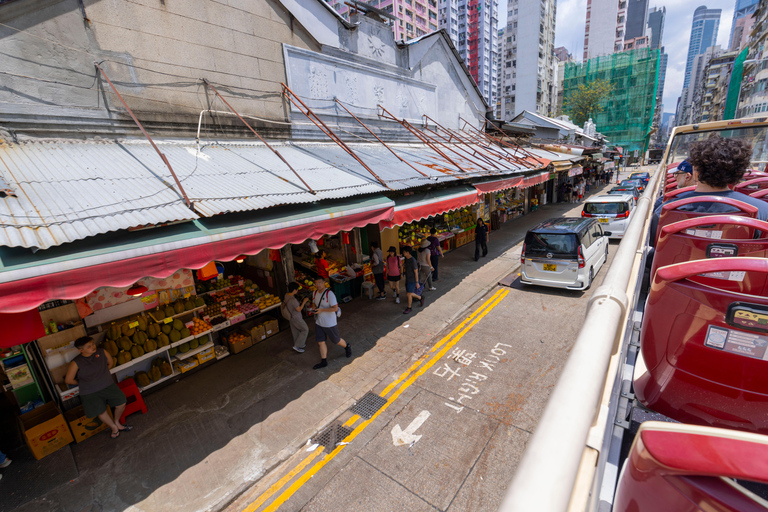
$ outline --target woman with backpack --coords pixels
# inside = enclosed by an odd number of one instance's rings
[[[302,310],[309,300],[309,298],[304,298],[300,305],[296,296],[300,287],[298,283],[293,282],[288,285],[288,291],[285,296],[281,309],[282,316],[289,321],[294,343],[292,349],[299,353],[305,352],[305,345],[309,330],[308,326],[302,316]]]
[[[395,297],[395,303],[400,304],[399,291],[399,283],[401,279],[401,270],[400,259],[397,254],[395,246],[391,246],[388,250],[388,254],[385,261],[386,267],[387,282],[389,283],[390,288],[393,292]]]

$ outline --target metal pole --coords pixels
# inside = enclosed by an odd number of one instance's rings
[[[298,178],[311,194],[316,195],[316,193],[287,161],[284,157],[260,136],[242,116],[233,108],[207,79],[202,79],[206,86],[210,88],[222,101],[230,110],[234,114],[245,124],[247,128],[277,156],[294,174]]]
[[[166,156],[161,152],[132,111],[99,64],[94,62],[95,67],[97,68],[126,109],[134,121],[160,157],[169,170],[174,179],[185,202],[188,208],[192,208],[191,203],[179,180]]]

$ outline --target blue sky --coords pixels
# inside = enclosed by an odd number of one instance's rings
[[[693,13],[698,6],[704,5],[708,8],[720,8],[722,11],[717,42],[722,48],[727,46],[735,2],[734,0],[703,1],[699,0],[666,0],[662,2],[655,0],[650,0],[649,8],[665,6],[667,10],[663,38],[663,44],[669,57],[663,101],[665,112],[673,112],[682,87]],[[557,4],[556,35],[556,47],[565,46],[579,61],[583,53],[584,28],[586,17],[586,0],[559,0]],[[499,27],[506,26],[507,0],[499,0]]]

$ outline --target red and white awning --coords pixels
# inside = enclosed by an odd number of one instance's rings
[[[426,218],[469,206],[479,202],[478,190],[473,187],[458,187],[455,189],[451,189],[412,196],[406,196],[395,199],[394,215],[391,220],[384,220],[379,222],[380,228],[389,228],[418,221]]]

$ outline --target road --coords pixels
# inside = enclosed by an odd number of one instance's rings
[[[510,287],[496,286],[441,334],[422,343],[430,348],[417,354],[397,372],[377,384],[372,390],[382,405],[369,420],[348,410],[330,427],[339,439],[325,439],[327,447],[317,444],[317,436],[261,480],[259,484],[230,505],[229,511],[401,511],[481,511],[497,509],[523,452],[575,340],[591,293],[601,284],[619,243],[611,242],[608,263],[598,272],[591,290],[580,292],[523,286],[517,277]],[[580,204],[567,214],[578,215]]]

